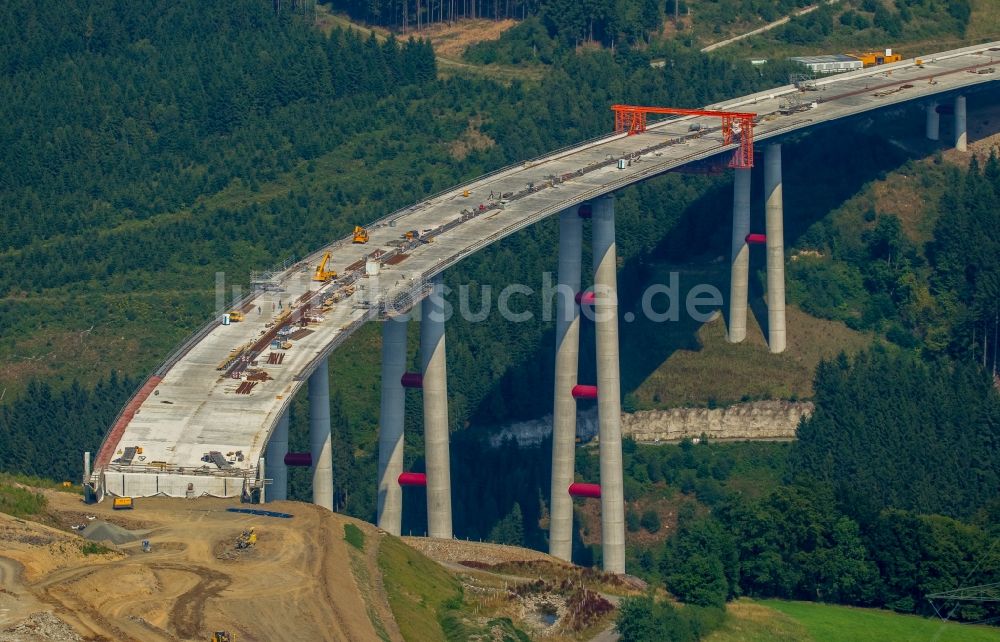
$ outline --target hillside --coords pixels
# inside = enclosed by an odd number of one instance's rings
[[[865,0],[835,0],[831,2],[797,2],[801,6],[816,6],[816,10],[793,17],[788,23],[767,32],[734,42],[715,51],[713,55],[777,59],[785,56],[833,53],[856,53],[891,48],[910,56],[909,52],[945,49],[967,43],[995,40],[1000,34],[1000,21],[991,0],[966,0],[939,4],[907,0],[893,2]],[[697,42],[707,44],[763,26],[765,19],[774,20],[779,13],[767,8],[747,23],[745,14],[729,12],[730,17],[725,17],[725,3],[707,2],[691,2],[693,13],[691,24]],[[708,10],[698,12],[697,4]]]
[[[136,531],[151,542],[152,553],[142,553],[137,541],[109,548],[88,542],[76,534],[0,515],[3,557],[20,565],[20,579],[8,576],[4,598],[23,614],[47,610],[80,635],[142,640],[203,639],[213,630],[231,630],[242,639],[281,639],[291,631],[313,639],[377,640],[376,622],[392,621],[388,605],[372,587],[355,579],[350,550],[343,536],[345,519],[302,504],[273,505],[274,510],[286,510],[295,516],[291,520],[264,518],[225,512],[233,503],[206,499],[193,503],[182,500],[152,499],[137,503],[137,509],[125,515],[111,510],[110,502],[85,507],[76,496],[47,492],[49,519],[63,526],[88,523],[89,515]],[[245,552],[234,551],[233,542],[243,529],[256,528],[259,544]],[[2,628],[9,630],[16,619],[9,616]],[[362,524],[365,533],[373,534],[371,527]]]
[[[203,640],[214,630],[231,630],[240,641],[289,639],[446,641],[485,640],[500,632],[524,640],[522,629],[558,641],[585,639],[609,626],[615,607],[602,596],[635,593],[634,587],[565,565],[545,555],[513,547],[414,539],[407,544],[368,525],[299,502],[277,502],[267,508],[291,516],[287,519],[227,512],[241,505],[226,500],[143,498],[132,512],[113,512],[109,502],[84,506],[77,495],[21,486],[25,492],[41,494],[45,507],[22,520],[0,512],[0,640],[33,639],[42,630],[51,640],[116,639],[157,640]],[[101,524],[102,519],[111,525],[100,526],[119,541],[91,541],[70,530],[72,526]],[[233,546],[238,534],[253,527],[258,537],[256,545],[240,551]],[[549,620],[542,617],[539,604],[559,604]],[[572,610],[579,600],[598,606],[594,613]],[[142,552],[139,539],[149,539],[151,552]]]

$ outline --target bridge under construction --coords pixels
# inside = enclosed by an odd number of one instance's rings
[[[735,171],[728,339],[737,343],[746,337],[750,245],[764,244],[767,260],[768,343],[772,353],[785,350],[785,299],[781,137],[820,125],[917,101],[926,107],[926,120],[919,125],[929,139],[940,138],[942,113],[952,117],[955,149],[966,150],[966,103],[1000,78],[994,67],[1000,43],[988,43],[760,92],[696,110],[614,105],[615,132],[475,179],[383,217],[352,236],[335,241],[302,260],[260,279],[226,319],[213,318],[178,347],[149,377],[114,421],[93,461],[85,454],[85,480],[95,497],[167,495],[177,497],[262,495],[267,499],[286,499],[288,465],[311,467],[314,503],[333,509],[328,363],[338,346],[366,322],[382,322],[383,336],[378,482],[378,524],[389,533],[400,533],[403,484],[426,486],[429,535],[452,537],[446,339],[441,297],[440,273],[484,247],[550,216],[559,216],[558,283],[570,296],[557,296],[550,543],[552,555],[570,559],[573,496],[600,497],[604,569],[624,573],[624,511],[621,445],[614,191],[697,161],[722,156]],[[596,397],[599,417],[600,480],[574,485],[576,401]],[[406,387],[422,390],[426,474],[403,471],[403,422]],[[288,453],[288,409],[297,391],[307,383],[309,392],[310,452]],[[580,305],[594,307],[597,381],[578,382]],[[750,230],[750,177],[755,163],[754,146],[763,153],[766,228],[761,232]],[[416,305],[420,310],[420,372],[406,372],[407,318]],[[592,229],[594,292],[581,297],[583,225]],[[653,123],[646,115],[672,116]]]

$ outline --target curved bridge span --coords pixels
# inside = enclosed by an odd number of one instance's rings
[[[123,410],[106,436],[88,479],[98,495],[236,496],[263,485],[259,469],[268,442],[287,441],[287,410],[294,395],[342,342],[366,322],[396,315],[427,295],[436,276],[467,256],[549,216],[576,209],[624,187],[690,163],[736,150],[740,142],[726,143],[717,118],[688,115],[651,124],[643,134],[614,133],[479,178],[390,214],[368,226],[369,242],[360,245],[343,238],[269,278],[239,304],[246,319],[224,326],[218,318],[200,329],[160,366]],[[938,137],[938,102],[954,100],[957,148],[965,149],[965,96],[1000,79],[992,67],[1000,52],[1000,41],[816,80],[807,90],[786,86],[713,105],[705,109],[755,113],[754,141],[768,144],[764,171],[777,164],[777,234],[768,233],[768,251],[783,260],[780,232],[780,136],[913,100],[927,103],[927,136]],[[738,256],[746,243],[734,208],[734,293],[737,297]],[[314,281],[314,269],[328,250],[337,278],[324,282]],[[737,170],[735,199],[748,192],[748,169]],[[773,285],[769,258],[769,291],[781,285],[781,328],[783,333],[783,266]],[[783,335],[771,337],[773,351],[783,350]],[[271,348],[273,339],[292,342],[291,349]],[[416,230],[422,238],[404,239],[409,230]],[[314,458],[321,457],[322,444],[314,444]],[[614,252],[612,209],[610,250]],[[740,340],[738,329],[730,329],[733,340]],[[380,522],[383,511],[383,494],[380,489]],[[435,492],[428,477],[428,498]],[[773,209],[768,201],[768,227]],[[450,499],[447,531],[450,537]]]

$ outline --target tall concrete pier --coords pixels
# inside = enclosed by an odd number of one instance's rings
[[[328,359],[323,359],[308,379],[308,386],[310,417],[310,445],[312,461],[313,483],[313,503],[333,511],[332,444],[330,409]]]
[[[400,381],[405,371],[407,352],[407,322],[405,318],[399,319],[388,318],[383,324],[381,401],[379,440],[377,522],[380,528],[394,535],[400,535],[402,510],[402,490],[397,480],[403,470],[405,391]]]
[[[936,141],[939,140],[940,126],[940,116],[937,110],[938,106],[938,102],[932,102],[926,106],[926,117],[925,134],[927,139]]]
[[[767,280],[768,341],[770,353],[782,353],[786,347],[785,290],[784,261],[783,224],[782,167],[780,143],[766,146],[764,157],[765,164],[764,172]]]
[[[576,402],[571,391],[578,381],[580,314],[575,298],[581,287],[582,222],[578,214],[578,205],[561,212],[559,226],[560,230],[556,308],[556,336],[554,396],[549,551],[552,556],[571,562],[572,548],[573,504],[568,489],[575,479]]]
[[[265,456],[265,468],[268,477],[272,480],[270,485],[266,489],[265,494],[267,501],[281,501],[287,499],[288,473],[284,459],[288,451],[289,411],[287,407],[282,413],[269,439]]]
[[[439,277],[435,277],[430,295],[421,303],[420,351],[423,367],[423,409],[424,419],[428,529],[429,536],[439,538],[452,538],[451,488],[450,480],[449,433],[443,288]]]
[[[599,432],[599,441],[603,566],[606,572],[621,574],[625,573],[625,539],[621,426],[619,351],[617,301],[617,275],[614,208],[614,197],[606,196],[595,201],[593,207],[593,256],[595,275],[594,317],[595,321]]]
[[[749,260],[749,249],[746,239],[750,229],[751,168],[736,168],[734,174],[733,215],[731,249],[731,268],[729,324],[727,334],[728,341],[735,343],[743,341],[746,335],[748,296]]]
[[[967,151],[967,126],[966,97],[963,95],[957,95],[954,100],[955,145],[955,149],[959,151]]]

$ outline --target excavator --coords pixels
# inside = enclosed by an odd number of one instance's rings
[[[326,270],[326,266],[331,258],[331,252],[327,251],[325,254],[321,262],[316,269],[312,280],[319,282],[327,282],[337,277],[337,273],[332,270]]]
[[[244,530],[237,539],[235,545],[235,549],[245,549],[252,548],[257,542],[257,535],[254,528],[250,528],[249,530]]]
[[[363,227],[359,226],[355,226],[353,234],[353,243],[357,244],[361,244],[369,242],[369,236],[367,230]]]

